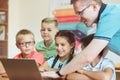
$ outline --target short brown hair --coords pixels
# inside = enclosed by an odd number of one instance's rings
[[[43,19],[41,24],[44,23],[54,23],[56,27],[58,26],[58,22],[56,18],[52,17],[47,17]]]
[[[31,31],[26,29],[23,29],[19,31],[16,35],[16,42],[18,42],[22,35],[32,35],[33,37],[33,41],[34,39],[34,35]]]
[[[89,34],[91,35],[88,35],[79,40],[85,48],[86,47],[87,47],[92,40],[93,40],[94,36],[94,34]],[[103,55],[104,49],[99,53],[99,57],[101,57]]]
[[[71,2],[69,3],[74,4],[76,1],[83,1],[83,2],[87,2],[88,0],[71,0]],[[94,1],[100,5],[103,3],[102,0],[92,0]],[[89,1],[91,1],[89,0]]]

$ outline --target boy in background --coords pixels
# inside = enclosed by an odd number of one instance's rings
[[[76,73],[72,73],[67,76],[67,80],[116,80],[115,71],[114,63],[109,59],[103,57],[104,53],[104,50],[102,50],[99,54],[90,64],[86,66],[82,69],[80,70]],[[94,34],[91,34],[85,37],[80,40],[81,44],[82,51],[85,47],[87,47],[89,43],[93,40]]]
[[[23,59],[21,58],[30,59],[34,59],[38,65],[42,65],[44,62],[44,58],[42,54],[35,51],[34,48],[35,43],[34,34],[30,31],[26,29],[23,29],[19,31],[16,36],[16,45],[19,50],[20,48],[21,53],[18,54],[13,58],[18,59]]]
[[[55,53],[57,53],[55,49],[55,44],[54,37],[58,30],[58,24],[57,19],[51,17],[47,17],[43,19],[41,23],[41,30],[40,28],[41,35],[43,39],[43,40],[38,42],[35,47],[38,52],[42,52],[44,56],[45,60],[47,60],[52,56],[56,56],[57,54]]]

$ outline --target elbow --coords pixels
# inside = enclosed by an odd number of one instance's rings
[[[104,75],[101,80],[111,80],[111,77],[109,76]]]
[[[105,77],[101,80],[112,80],[110,78],[106,77]]]

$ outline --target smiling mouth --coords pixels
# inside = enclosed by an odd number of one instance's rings
[[[60,54],[64,53],[64,51],[58,51],[59,55]]]

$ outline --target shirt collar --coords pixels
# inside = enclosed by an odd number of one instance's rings
[[[98,23],[98,22],[100,18],[100,16],[106,7],[108,5],[104,3],[103,2],[99,11],[98,17],[96,22]]]
[[[100,61],[95,65],[97,66],[92,67],[90,63],[90,67],[95,68],[100,68],[103,61],[103,57],[101,57]]]
[[[52,41],[52,44],[48,47],[45,46],[44,41],[43,42],[41,46],[44,48],[50,49],[48,48],[52,49],[50,48],[55,48],[55,41]]]

